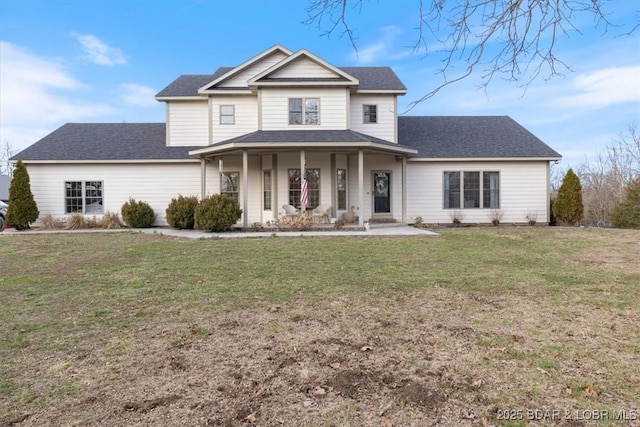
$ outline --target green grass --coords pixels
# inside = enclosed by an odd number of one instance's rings
[[[6,361],[0,369],[0,420],[85,393],[84,383],[71,372],[74,365],[98,350],[106,373],[93,373],[107,382],[114,375],[108,368],[150,350],[142,332],[158,324],[167,325],[167,348],[183,352],[218,332],[206,323],[209,319],[242,316],[276,305],[292,308],[279,322],[264,328],[266,336],[293,333],[300,318],[326,322],[316,336],[335,328],[352,334],[362,332],[392,342],[408,323],[415,328],[436,328],[430,337],[432,348],[447,348],[462,336],[470,356],[466,371],[477,370],[495,381],[494,399],[512,406],[523,405],[513,390],[503,391],[498,384],[511,381],[519,394],[542,402],[550,392],[538,380],[558,376],[557,386],[569,389],[572,395],[558,397],[557,404],[569,404],[612,405],[638,397],[637,349],[640,345],[640,266],[640,233],[632,231],[553,228],[496,228],[443,230],[441,237],[373,238],[351,237],[181,240],[158,235],[130,234],[101,234],[21,235],[0,237],[0,360]],[[425,344],[408,339],[395,344],[399,352],[406,355],[415,370],[428,372],[430,364],[421,359]],[[595,359],[605,374],[586,381],[573,360]],[[582,391],[592,382],[608,396],[621,392],[622,400],[594,401]],[[361,409],[348,402],[337,408],[336,419],[349,425]],[[38,363],[42,359],[49,368],[39,375],[51,384],[36,388],[38,374],[24,374]],[[450,310],[452,316],[437,318],[432,309]],[[510,380],[506,373],[521,369],[521,377]],[[522,425],[503,421],[500,425]],[[617,352],[609,351],[613,342]]]

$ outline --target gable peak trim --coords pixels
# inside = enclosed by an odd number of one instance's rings
[[[358,85],[360,81],[344,71],[305,49],[301,49],[286,58],[254,77],[248,81],[248,86],[256,86],[263,84],[260,80],[277,71],[284,68],[289,64],[303,57],[305,57],[320,66],[334,73],[340,77],[346,80],[345,84],[352,85]]]
[[[215,88],[213,87],[232,77],[255,64],[261,60],[277,52],[283,53],[288,56],[292,55],[292,51],[279,44],[277,44],[255,56],[237,66],[221,76],[198,89],[198,93],[201,94],[205,93],[209,90]]]

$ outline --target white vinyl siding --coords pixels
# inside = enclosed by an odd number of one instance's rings
[[[289,98],[318,98],[320,107],[319,125],[312,129],[347,129],[347,110],[348,94],[345,88],[328,88],[324,89],[308,88],[295,89],[291,88],[284,89],[280,88],[263,88],[262,93],[262,130],[272,130],[309,129],[309,125],[289,125]]]
[[[308,58],[301,57],[274,72],[267,76],[271,78],[339,78],[339,76],[332,71],[321,66]]]
[[[171,199],[180,195],[200,195],[200,163],[190,164],[114,164],[76,165],[68,164],[50,165],[28,164],[27,167],[30,177],[31,188],[41,215],[49,214],[60,218],[65,216],[65,182],[93,182],[98,181],[103,183],[102,192],[103,213],[110,212],[120,213],[121,206],[131,197],[139,201],[146,201],[154,210],[156,217],[155,225],[166,225],[165,211]],[[213,170],[208,173],[208,178],[214,178]],[[208,183],[209,187],[214,183]]]
[[[353,94],[350,98],[350,129],[359,132],[366,134],[392,142],[397,142],[395,134],[396,129],[395,106],[395,95],[363,95]],[[377,105],[377,123],[364,123],[363,117],[364,105]]]
[[[287,57],[288,56],[281,52],[275,52],[257,63],[256,63],[220,84],[219,87],[248,87],[247,82],[249,80]]]
[[[248,95],[232,96],[220,96],[216,95],[211,98],[211,111],[212,143],[214,143],[222,141],[258,130],[258,120],[257,97]],[[221,114],[221,106],[229,106],[234,105],[234,124],[221,124],[220,118]]]
[[[203,101],[173,101],[167,102],[167,145],[172,146],[205,146],[209,144],[208,133],[208,107],[207,100],[203,98]]]
[[[548,222],[547,213],[548,206],[547,193],[547,161],[511,162],[429,162],[409,161],[407,168],[407,187],[409,192],[407,199],[407,214],[410,221],[419,215],[425,222],[450,224],[452,212],[457,211],[461,213],[463,223],[490,223],[491,208],[469,209],[445,209],[443,205],[443,188],[444,171],[476,171],[499,172],[499,205],[503,215],[501,223],[527,223],[526,216],[531,213],[536,214],[540,223]]]

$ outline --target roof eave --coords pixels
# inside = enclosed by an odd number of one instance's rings
[[[413,156],[417,154],[417,150],[401,146],[395,147],[390,145],[369,141],[359,141],[357,142],[232,142],[200,149],[189,151],[189,155],[195,157],[204,157],[239,149],[301,149],[315,148],[328,149],[343,149],[348,148],[352,149],[357,148],[365,148],[397,154],[401,154]]]
[[[436,157],[429,157],[415,156],[410,160],[414,162],[468,162],[472,161],[476,162],[485,161],[497,162],[520,161],[558,161],[562,159],[562,156],[556,157],[547,156],[539,157],[532,156],[530,157],[456,157],[452,158]]]
[[[150,163],[193,163],[197,162],[197,159],[191,158],[183,158],[179,159],[114,159],[92,160],[36,160],[22,159],[23,164],[127,164]]]
[[[362,89],[357,89],[356,93],[359,94],[398,94],[403,95],[407,93],[406,89],[402,90],[398,89],[388,89],[384,90],[372,89],[360,90]]]
[[[200,101],[207,101],[205,100],[207,99],[202,96],[195,96],[191,95],[193,96],[156,96],[155,99],[162,102],[165,101],[191,101],[195,100]]]

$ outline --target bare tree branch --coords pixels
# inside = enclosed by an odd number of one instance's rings
[[[586,15],[592,17],[594,29],[602,27],[605,35],[614,25],[600,6],[605,0],[417,0],[417,17],[416,38],[411,47],[414,52],[423,51],[425,56],[436,53],[443,55],[438,73],[443,81],[422,97],[410,103],[406,113],[419,104],[432,97],[445,87],[461,81],[480,69],[481,88],[486,88],[495,77],[518,82],[524,90],[538,78],[550,79],[572,69],[556,55],[558,38],[581,32],[575,23]],[[352,47],[357,51],[356,37],[348,21],[349,4],[360,10],[364,7],[361,0],[309,0],[306,25],[316,24],[324,37],[338,32],[339,37],[347,37]],[[460,60],[466,63],[465,71],[456,73],[454,64]],[[627,34],[631,34],[640,27],[640,13],[638,22]],[[439,44],[442,49],[434,49]]]

